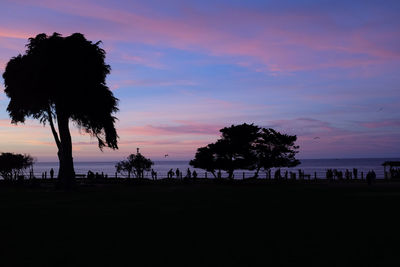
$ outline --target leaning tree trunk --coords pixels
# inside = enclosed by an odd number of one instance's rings
[[[75,182],[75,175],[73,162],[72,151],[72,141],[69,128],[69,120],[68,116],[57,115],[57,119],[58,125],[59,130],[60,144],[58,152],[59,164],[59,171],[58,175],[59,181],[62,187],[66,189],[70,189],[74,186]]]

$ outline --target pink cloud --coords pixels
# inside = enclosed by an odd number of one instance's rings
[[[291,134],[296,134],[298,138],[297,144],[300,145],[300,157],[305,158],[321,157],[322,154],[331,157],[347,157],[351,156],[362,157],[367,157],[373,155],[379,156],[397,153],[397,149],[400,145],[400,135],[380,132],[366,132],[354,129],[350,130],[337,127],[328,122],[323,121],[310,118],[299,118],[290,120],[279,120],[273,121],[267,126]],[[399,126],[398,122],[389,121],[390,123],[383,122],[384,125],[366,124],[371,128],[385,127],[389,125]]]
[[[169,86],[193,86],[197,85],[197,83],[193,81],[189,80],[168,80],[146,79],[142,79],[138,78],[138,79],[127,80],[123,80],[116,82],[112,82],[111,85],[111,89],[114,90],[118,89],[122,87],[133,86],[144,87],[144,86],[148,87],[155,86],[164,86],[162,87]]]
[[[260,62],[273,72],[306,70],[331,67],[350,68],[383,63],[388,60],[396,60],[400,59],[400,53],[383,46],[381,39],[391,42],[396,41],[397,32],[382,32],[374,28],[361,28],[346,32],[327,16],[296,12],[282,14],[266,13],[260,13],[256,11],[228,9],[220,16],[206,16],[198,13],[194,16],[179,19],[162,16],[151,16],[81,1],[56,2],[52,1],[35,1],[33,4],[62,12],[111,22],[117,24],[118,32],[105,32],[102,38],[152,44],[161,44],[182,49],[199,49],[217,56],[232,56],[251,57],[253,62]],[[226,30],[228,24],[232,26],[253,28],[260,25],[267,25],[257,32],[250,38]],[[329,58],[322,54],[313,59],[310,55],[318,51],[322,53],[327,51],[352,55],[367,55],[363,57],[355,57],[351,59]],[[135,61],[147,64],[152,64],[141,58],[131,58]],[[95,30],[91,34],[99,35]]]
[[[7,62],[6,60],[0,59],[0,70],[2,73],[5,69]],[[3,91],[4,89],[2,82],[1,84],[0,82],[0,87]]]
[[[177,145],[181,146],[192,147],[197,147],[202,146],[209,143],[209,140],[171,140],[165,139],[163,140],[145,140],[125,141],[121,141],[119,144],[122,146],[138,145],[155,146],[167,146],[172,145],[177,146]]]
[[[154,126],[150,125],[129,127],[120,129],[120,132],[126,134],[142,135],[148,136],[171,135],[219,135],[219,129],[224,128],[220,125],[212,124],[204,124],[187,121],[178,120],[180,121],[176,121],[179,125],[166,125]]]
[[[370,157],[374,155],[377,157],[393,154],[394,155],[398,152],[397,149],[400,145],[399,136],[395,135],[355,132],[334,132],[330,135],[324,136],[316,140],[301,136],[297,139],[300,146],[300,157],[319,157],[325,153],[325,156],[342,158],[347,157]]]
[[[23,31],[21,30],[8,28],[0,27],[0,37],[8,38],[27,39],[31,37],[32,37],[32,34],[29,32],[31,31]]]
[[[141,65],[157,69],[166,69],[166,66],[155,59],[150,57],[151,56],[146,56],[128,55],[124,54],[121,56],[121,60],[128,63]]]
[[[266,127],[276,128],[293,134],[302,135],[310,135],[313,139],[315,134],[324,134],[339,130],[334,127],[328,122],[310,118],[296,118],[298,119],[279,120],[275,120],[271,121]]]
[[[376,128],[393,127],[400,127],[400,121],[398,120],[382,120],[384,121],[368,122],[364,122],[359,124],[362,126],[368,128]]]
[[[37,128],[35,129],[42,128],[40,129],[46,128],[42,125],[34,124],[29,123],[32,121],[27,121],[27,123],[23,123],[13,124],[11,123],[11,119],[0,119],[0,127],[8,128],[8,127],[12,128],[16,127],[25,128]]]

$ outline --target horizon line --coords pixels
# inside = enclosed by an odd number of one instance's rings
[[[339,158],[300,158],[297,160],[336,160],[355,159],[400,159],[400,155],[399,157],[359,157]],[[110,161],[74,161],[74,163],[78,162],[91,163],[104,163],[115,162],[112,160],[108,160]],[[161,162],[159,161],[170,162],[189,161],[192,159],[184,160],[162,160],[158,159],[160,160],[152,160],[155,162]],[[38,161],[34,163],[59,163],[59,161]],[[115,161],[119,161],[121,160],[117,160]]]

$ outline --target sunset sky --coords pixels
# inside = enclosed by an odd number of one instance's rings
[[[96,140],[73,129],[74,159],[103,161],[121,159],[139,148],[145,155],[155,160],[164,158],[164,154],[169,154],[169,160],[192,159],[197,148],[217,140],[221,127],[247,122],[297,135],[301,158],[400,157],[400,1],[323,1],[267,1],[208,0],[196,1],[138,1],[72,0],[64,1],[42,0],[0,0],[0,73],[10,58],[24,52],[27,39],[37,34],[58,32],[65,36],[75,32],[83,33],[89,40],[103,42],[102,46],[107,52],[106,62],[111,65],[112,71],[107,80],[108,85],[120,102],[117,127],[120,138],[120,150],[99,152]],[[38,121],[28,120],[25,125],[12,126],[6,110],[9,100],[3,92],[4,84],[0,77],[0,152],[30,153],[40,161],[56,161],[56,147],[48,125],[44,128]]]

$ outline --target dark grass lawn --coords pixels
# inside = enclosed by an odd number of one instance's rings
[[[155,184],[151,185],[116,185],[85,187],[73,192],[61,192],[50,189],[0,188],[0,266],[246,266],[370,266],[400,266],[400,186],[395,184],[378,184],[372,187],[362,184],[302,184],[274,184],[246,185],[210,184]]]

